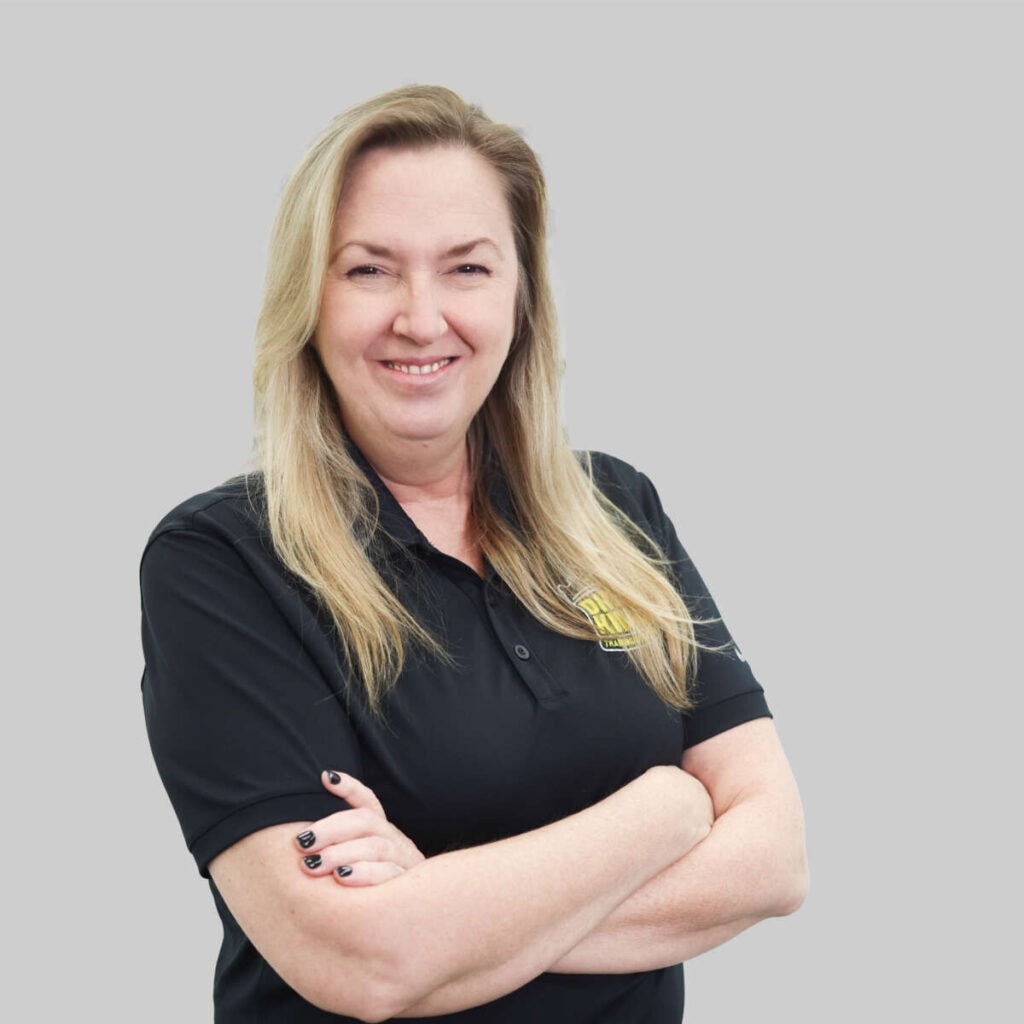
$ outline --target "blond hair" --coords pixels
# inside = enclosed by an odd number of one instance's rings
[[[310,342],[316,329],[334,219],[342,187],[355,157],[373,147],[449,146],[472,149],[499,173],[511,214],[519,268],[515,337],[499,378],[470,427],[468,442],[474,483],[470,512],[483,554],[519,601],[546,627],[574,638],[595,639],[595,627],[570,598],[595,590],[614,614],[605,620],[621,626],[616,637],[650,687],[670,706],[688,708],[688,682],[695,663],[694,621],[670,580],[668,564],[652,540],[607,500],[594,484],[588,461],[575,457],[562,426],[559,405],[560,353],[546,258],[546,188],[537,156],[514,128],[496,122],[446,88],[414,85],[377,96],[342,113],[314,141],[287,184],[272,234],[263,306],[257,328],[255,372],[257,466],[262,472],[269,527],[278,556],[289,570],[306,583],[333,620],[351,674],[361,681],[368,705],[375,712],[400,673],[410,644],[445,652],[403,606],[378,572],[367,550],[379,513],[376,494],[348,450],[333,389]],[[497,476],[507,481],[518,523],[509,523],[490,501],[491,485]]]

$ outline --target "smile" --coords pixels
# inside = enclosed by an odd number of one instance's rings
[[[412,375],[420,375],[432,373],[448,365],[453,361],[453,357],[449,357],[429,364],[411,364],[386,361],[385,364],[388,368]]]

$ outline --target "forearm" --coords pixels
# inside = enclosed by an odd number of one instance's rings
[[[618,905],[592,932],[549,970],[562,973],[622,973],[654,969],[687,960],[721,944],[762,919],[787,913],[799,907],[806,883],[802,822],[774,799],[754,797],[725,811],[714,823],[709,837]]]
[[[315,885],[278,860],[279,845],[288,833],[269,829],[243,842],[211,866],[217,885],[243,927],[280,975],[310,1001],[327,1010],[373,1020],[451,1012],[498,998],[528,982],[562,958],[634,891],[660,873],[708,833],[711,809],[705,789],[677,768],[656,768],[590,808],[534,831],[486,845],[431,857],[383,885],[349,890],[322,877]]]
[[[559,961],[622,902],[702,837],[707,829],[672,793],[672,799],[636,799],[639,780],[592,808],[536,831],[504,841],[435,858],[397,880],[393,895],[399,899],[398,881],[426,889],[416,878],[417,871],[430,886],[429,904],[418,907],[413,932],[421,928],[432,945],[431,956],[421,962],[420,996],[409,1002],[398,1015],[411,1016],[439,1014],[490,1001],[521,986]],[[637,858],[637,837],[642,835],[649,848]],[[447,927],[439,932],[437,920],[444,920]]]

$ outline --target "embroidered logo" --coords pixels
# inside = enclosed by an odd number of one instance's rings
[[[620,651],[633,647],[635,642],[628,622],[610,606],[603,592],[594,588],[585,588],[575,593],[566,585],[561,585],[559,589],[565,599],[585,614],[597,632],[601,649],[607,651]]]

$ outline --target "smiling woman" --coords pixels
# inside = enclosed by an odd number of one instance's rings
[[[313,343],[336,394],[344,431],[386,479],[402,480],[461,450],[471,422],[494,385],[513,340],[518,275],[512,224],[499,175],[482,157],[467,149],[441,146],[424,150],[380,148],[363,153],[351,169],[340,199],[331,242],[333,254],[325,279],[318,322]]]
[[[142,560],[144,703],[152,751],[200,872],[210,877],[225,936],[214,985],[218,1023],[395,1019],[677,1024],[683,1011],[682,961],[801,903],[806,882],[800,802],[760,686],[734,643],[646,477],[610,455],[572,453],[561,426],[558,402],[560,359],[546,269],[544,180],[536,157],[520,135],[441,87],[408,87],[372,99],[340,115],[314,143],[286,187],[273,237],[256,351],[257,471],[182,503],[156,527]]]

